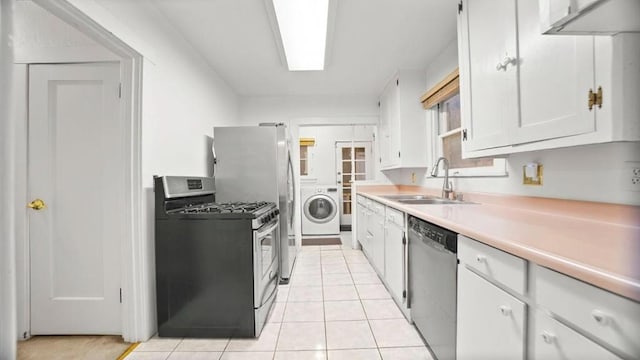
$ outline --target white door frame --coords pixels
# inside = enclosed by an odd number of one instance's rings
[[[70,24],[118,56],[120,63],[120,74],[122,85],[122,95],[120,115],[127,125],[122,131],[128,145],[125,150],[125,169],[127,181],[127,191],[125,198],[128,205],[124,210],[127,221],[125,225],[127,235],[121,240],[120,247],[122,273],[121,280],[123,294],[122,313],[122,336],[126,342],[134,342],[147,339],[144,326],[148,321],[147,317],[149,300],[145,298],[143,278],[147,278],[145,268],[148,260],[145,256],[147,246],[144,241],[141,166],[141,118],[142,70],[143,56],[65,0],[32,0],[37,4],[62,20]],[[24,235],[17,239],[18,246],[23,248],[17,252],[26,258],[16,260],[24,266],[17,269],[17,276],[21,283],[22,293],[17,294],[19,301],[28,303],[30,298],[29,269],[28,251],[29,245],[28,231],[24,231]],[[25,188],[19,188],[15,198],[15,209],[25,208],[25,211],[18,211],[16,215],[16,223],[27,224],[27,213],[24,205],[29,201]],[[21,339],[30,337],[30,309],[28,304],[18,315],[18,335]],[[28,136],[26,126],[19,126],[16,136],[16,145],[18,149],[26,149]],[[27,179],[27,159],[18,158],[16,162],[16,176]],[[24,119],[18,120],[26,123],[27,109],[18,109],[18,114],[24,114]]]

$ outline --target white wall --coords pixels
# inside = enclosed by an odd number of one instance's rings
[[[13,204],[14,168],[15,161],[13,157],[14,149],[14,125],[10,118],[9,108],[11,103],[12,87],[12,76],[11,71],[13,54],[9,41],[13,31],[12,22],[13,18],[12,14],[13,0],[0,0],[0,208],[0,345],[0,360],[10,360],[16,358],[16,301],[15,274],[15,256],[14,213],[12,208]]]
[[[626,184],[631,180],[624,176],[626,173],[627,161],[640,161],[640,143],[627,142],[590,145],[530,152],[510,155],[506,160],[508,176],[495,178],[453,178],[454,190],[464,193],[464,191],[497,193],[602,202],[640,205],[640,192],[632,192],[626,189]],[[425,89],[429,89],[458,66],[456,38],[442,52],[438,57],[427,66]],[[411,173],[415,172],[418,180],[416,184],[433,188],[440,188],[443,182],[442,178],[431,178],[426,170],[407,169],[394,171],[389,176],[394,184],[411,184]],[[542,163],[544,167],[543,186],[530,186],[522,184],[522,166],[532,162]]]
[[[33,63],[87,62],[100,61],[119,61],[118,57],[95,41],[72,26],[66,23],[38,5],[28,0],[16,2],[14,23],[16,31],[13,39],[14,49],[14,63],[26,64]]]
[[[255,125],[262,122],[288,122],[295,119],[330,118],[339,118],[344,119],[356,117],[378,117],[377,97],[368,96],[338,96],[326,95],[324,96],[256,96],[242,97],[240,101],[240,123],[247,125]]]

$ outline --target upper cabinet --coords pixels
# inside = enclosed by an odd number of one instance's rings
[[[640,1],[636,0],[539,0],[540,8],[541,30],[547,34],[606,34],[610,35],[622,32],[640,32]]]
[[[537,1],[518,1],[517,21],[518,25],[518,45],[517,68],[520,84],[519,88],[520,120],[509,122],[512,127],[511,142],[517,144],[546,139],[574,135],[595,131],[596,104],[589,106],[588,95],[596,90],[594,66],[594,39],[590,36],[575,37],[571,36],[545,36],[540,34]]]
[[[479,157],[602,142],[640,140],[640,128],[637,124],[640,108],[636,101],[627,101],[632,96],[639,97],[640,90],[640,34],[621,34],[611,37],[543,35],[540,29],[539,5],[537,1],[523,0],[462,0],[459,4],[458,34],[464,157]]]
[[[517,60],[516,20],[514,16],[516,9],[516,0],[472,0],[463,2],[458,31],[460,65],[461,111],[464,125],[463,136],[464,145],[468,151],[503,146],[509,144],[509,139],[504,129],[507,124],[518,116],[517,99]]]
[[[424,89],[424,75],[423,71],[405,70],[400,70],[391,80],[384,89],[379,99],[380,119],[378,138],[379,138],[380,157],[379,161],[383,170],[398,168],[419,167],[427,167],[426,122],[424,118],[424,111],[419,100],[421,94]]]

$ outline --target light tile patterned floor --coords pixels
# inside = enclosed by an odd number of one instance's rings
[[[305,246],[299,254],[290,285],[280,286],[277,299],[267,324],[258,339],[177,339],[155,338],[141,344],[126,360],[344,360],[433,360],[414,326],[406,320],[362,252],[346,246],[327,246]],[[350,233],[343,237],[343,243],[350,244]]]

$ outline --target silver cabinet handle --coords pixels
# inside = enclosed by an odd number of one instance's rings
[[[486,256],[482,255],[477,255],[476,257],[476,261],[479,263],[485,263],[486,261]]]
[[[510,65],[516,65],[517,61],[518,60],[514,57],[512,57],[506,56],[504,60],[496,65],[496,70],[499,71],[503,70],[506,71],[509,64]]]
[[[503,305],[498,307],[502,315],[505,316],[510,316],[512,312],[512,310],[509,306]]]
[[[543,331],[541,335],[545,343],[549,344],[553,344],[554,343],[556,338],[555,334],[552,333],[548,331]]]
[[[610,322],[610,318],[607,314],[600,310],[596,309],[594,310],[593,310],[591,314],[594,320],[600,325],[605,326]]]

